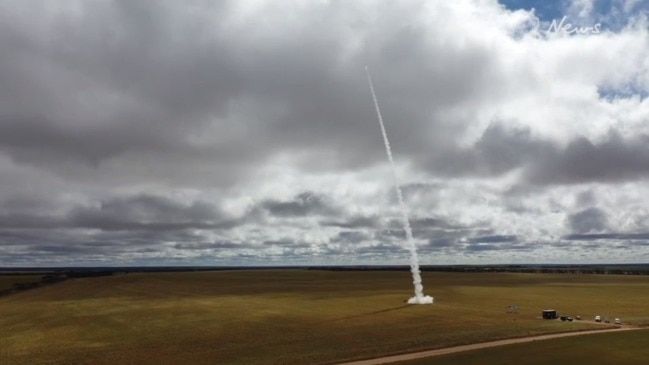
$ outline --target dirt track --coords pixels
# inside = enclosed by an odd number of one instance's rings
[[[377,365],[423,358],[466,351],[500,346],[512,344],[566,337],[592,334],[608,332],[616,332],[642,329],[637,327],[624,326],[617,328],[581,331],[564,333],[552,334],[510,339],[486,342],[424,351],[364,360],[357,361],[338,364],[339,365]]]

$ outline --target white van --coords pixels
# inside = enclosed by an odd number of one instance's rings
[[[621,320],[619,318],[615,318],[614,323],[617,325],[621,325]]]
[[[598,315],[596,316],[595,317],[595,322],[600,322],[602,321],[600,316]]]

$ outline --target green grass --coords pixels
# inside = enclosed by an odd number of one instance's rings
[[[589,335],[510,345],[446,355],[410,361],[394,363],[396,365],[509,365],[514,363],[518,365],[575,364],[604,365],[634,365],[646,363],[649,358],[649,330]]]
[[[43,275],[37,274],[39,275],[0,275],[0,292],[8,289],[12,289],[14,283],[21,283],[40,282]]]
[[[321,364],[505,338],[596,327],[591,321],[566,323],[540,320],[540,310],[550,308],[589,319],[597,314],[623,318],[626,322],[649,323],[649,276],[564,275],[497,273],[424,273],[426,293],[435,296],[435,305],[409,306],[402,301],[411,295],[409,274],[405,272],[278,271],[251,271],[131,274],[108,277],[76,279],[0,298],[0,356],[3,364],[63,363],[68,364],[175,364]],[[505,308],[512,303],[520,307],[519,314],[505,314]]]

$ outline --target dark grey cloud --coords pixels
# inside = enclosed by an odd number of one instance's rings
[[[53,244],[49,245],[38,245],[30,246],[30,253],[40,253],[62,255],[76,255],[97,254],[98,252],[97,247],[93,245],[58,245]]]
[[[505,127],[503,122],[493,121],[475,143],[469,147],[460,147],[456,145],[448,145],[442,152],[435,154],[428,154],[416,156],[421,166],[437,174],[452,177],[474,176],[481,177],[488,177],[499,176],[512,170],[548,156],[555,147],[552,142],[535,137],[528,128],[513,128]]]
[[[224,241],[219,242],[212,242],[190,243],[177,243],[172,246],[176,249],[183,250],[224,250],[237,249],[254,248],[254,245],[243,243],[230,242]]]
[[[419,194],[427,194],[436,192],[440,188],[442,187],[442,184],[428,183],[409,183],[401,186],[402,193],[404,198],[407,199],[412,195],[415,196]]]
[[[649,175],[649,136],[641,134],[632,139],[625,139],[613,130],[603,142],[594,143],[586,138],[578,138],[570,142],[565,148],[552,151],[548,157],[539,161],[530,167],[528,171],[527,180],[534,184],[572,184],[594,182],[603,182],[607,183],[640,179]]]
[[[511,241],[505,241],[503,242],[498,242],[484,243],[480,242],[470,243],[464,245],[464,250],[471,252],[496,251],[506,252],[517,251],[530,251],[534,249],[536,245],[529,243],[518,243]]]
[[[25,17],[12,18],[10,10],[3,18],[3,51],[0,60],[0,73],[7,88],[3,88],[0,143],[4,150],[18,158],[54,160],[68,158],[97,162],[133,149],[169,149],[182,143],[179,133],[196,128],[197,117],[213,108],[218,111],[236,91],[234,80],[237,74],[232,67],[231,52],[218,52],[222,39],[214,33],[206,39],[208,47],[201,47],[196,35],[221,22],[218,16],[187,21],[180,30],[174,12],[188,10],[181,7],[174,9],[172,3],[149,6],[107,2],[81,4],[77,16],[63,11],[57,15],[47,13],[47,9],[30,8],[29,22],[38,25],[29,27]],[[183,116],[183,125],[175,123],[175,119]],[[47,41],[42,36],[42,31],[48,32]],[[224,14],[215,9],[213,15]]]
[[[87,178],[91,175],[111,176],[105,166],[109,160],[118,171],[129,172],[130,180],[145,179],[133,163],[147,164],[161,182],[190,183],[192,175],[208,167],[228,169],[228,174],[208,174],[203,178],[219,184],[231,184],[279,152],[294,152],[305,157],[297,162],[308,171],[366,166],[383,161],[383,151],[362,68],[364,58],[376,62],[371,65],[392,143],[401,155],[412,157],[428,171],[447,176],[496,176],[531,163],[529,181],[537,184],[637,178],[647,172],[645,139],[630,143],[614,138],[597,146],[584,139],[572,142],[565,151],[523,129],[508,129],[496,120],[470,149],[457,147],[452,141],[464,131],[461,123],[452,126],[430,117],[438,107],[458,107],[474,97],[492,92],[480,80],[496,72],[496,60],[487,47],[476,43],[472,49],[449,49],[428,39],[425,33],[411,24],[414,8],[384,4],[380,8],[390,13],[381,32],[366,34],[367,39],[350,54],[348,40],[329,31],[332,26],[349,27],[336,17],[350,10],[338,3],[320,6],[317,12],[331,16],[329,23],[298,22],[291,35],[276,33],[271,47],[263,42],[279,29],[260,35],[248,27],[236,28],[229,23],[236,3],[198,4],[202,13],[169,1],[152,6],[108,2],[80,4],[79,14],[55,17],[43,9],[33,9],[32,22],[49,25],[47,42],[41,37],[42,27],[28,27],[26,21],[13,19],[11,11],[5,14],[0,70],[4,86],[0,99],[0,149],[15,160]],[[181,174],[161,169],[172,162]],[[100,170],[92,173],[76,164],[88,165]],[[199,138],[211,134],[211,143],[201,143]],[[438,60],[437,51],[443,49],[445,57]],[[236,122],[242,118],[259,122]],[[317,158],[322,152],[331,158]]]
[[[40,35],[44,28],[27,26],[26,20],[15,20],[8,11],[3,22],[3,45],[0,69],[4,84],[0,117],[0,150],[18,161],[55,169],[56,164],[79,164],[102,168],[106,161],[117,161],[119,170],[130,168],[134,155],[154,165],[163,158],[179,163],[177,168],[201,171],[201,166],[228,167],[229,173],[211,179],[224,183],[237,167],[242,171],[254,169],[275,153],[294,151],[305,154],[303,169],[367,166],[383,159],[382,146],[363,72],[363,64],[369,59],[394,145],[404,154],[427,154],[448,144],[448,135],[461,132],[429,117],[437,106],[465,104],[466,96],[488,92],[477,76],[491,72],[495,59],[485,46],[467,52],[456,48],[445,54],[444,67],[416,69],[415,65],[428,65],[442,44],[431,50],[426,34],[410,24],[415,8],[384,4],[381,11],[392,11],[381,32],[369,33],[360,48],[350,51],[349,39],[331,31],[332,27],[349,28],[341,16],[350,10],[339,3],[318,6],[318,15],[327,14],[329,21],[313,23],[305,17],[289,35],[274,27],[261,35],[253,28],[232,23],[235,3],[197,4],[200,12],[171,1],[152,6],[108,2],[81,4],[76,16],[64,12],[55,17],[44,9],[31,9],[31,23],[47,24],[47,42]],[[314,166],[309,157],[311,153],[331,155]],[[195,143],[207,133],[214,133],[214,143]],[[421,127],[437,129],[436,134],[421,134]],[[75,174],[83,175],[84,168],[70,168]],[[169,181],[169,174],[160,173],[158,177]],[[436,84],[448,85],[443,89],[431,87]],[[259,121],[240,123],[241,118]]]
[[[498,176],[523,167],[525,174],[524,182],[528,184],[541,185],[573,184],[599,182],[607,183],[640,179],[649,175],[649,136],[641,134],[631,138],[622,137],[615,129],[611,129],[606,139],[599,142],[593,142],[584,137],[575,138],[564,147],[550,140],[533,135],[529,129],[524,127],[513,128],[504,126],[503,122],[493,122],[485,131],[475,144],[468,148],[450,147],[442,153],[416,157],[423,167],[437,174],[441,174],[451,177],[471,176],[490,177]]]
[[[299,242],[291,238],[282,238],[284,239],[271,240],[267,240],[263,242],[264,247],[265,246],[271,246],[289,248],[308,248],[312,247],[308,244],[303,242]]]
[[[604,233],[582,234],[574,234],[568,235],[563,237],[563,239],[573,241],[583,241],[606,240],[615,240],[634,241],[636,240],[649,241],[649,233],[644,232],[642,233]]]
[[[423,217],[415,216],[413,217],[409,217],[409,222],[413,232],[424,232],[429,230],[442,229],[452,229],[450,230],[462,229],[463,227],[458,226],[450,222],[444,217],[437,217],[425,216]],[[403,221],[400,219],[389,219],[387,226],[393,231],[403,231]]]
[[[230,217],[215,206],[205,202],[182,203],[165,197],[145,194],[131,196],[123,196],[108,198],[92,204],[75,206],[65,213],[57,215],[46,211],[42,213],[0,213],[0,228],[16,229],[72,228],[97,229],[107,231],[134,230],[158,230],[211,229],[230,228],[241,223],[239,218]]]
[[[593,192],[592,190],[587,190],[580,192],[576,197],[576,205],[580,207],[584,207],[591,206],[595,204],[597,200],[597,198]]]
[[[325,220],[320,222],[320,226],[331,227],[336,227],[352,229],[357,228],[376,228],[379,224],[379,217],[375,216],[360,216],[356,215],[348,218],[345,220]]]
[[[261,208],[265,209],[272,215],[279,217],[302,217],[310,215],[317,215],[328,216],[336,214],[341,211],[324,197],[318,194],[311,192],[304,192],[297,195],[291,201],[266,200],[260,204]]]
[[[5,85],[0,126],[0,148],[15,159],[48,165],[73,161],[99,166],[107,160],[130,155],[162,154],[180,162],[202,160],[201,165],[253,168],[276,152],[310,149],[329,151],[335,157],[319,164],[329,169],[335,166],[354,167],[382,161],[382,148],[362,70],[363,60],[374,60],[372,68],[393,143],[400,152],[417,158],[432,171],[453,176],[502,174],[543,153],[550,143],[532,138],[527,130],[506,131],[494,123],[471,150],[459,149],[449,142],[463,130],[459,125],[451,127],[429,116],[439,107],[459,106],[476,96],[493,92],[481,80],[497,72],[495,55],[483,44],[467,49],[444,46],[411,23],[416,9],[387,3],[378,7],[387,14],[381,31],[367,33],[361,46],[348,56],[349,40],[329,30],[333,27],[349,28],[338,16],[350,10],[338,2],[317,7],[318,14],[328,14],[328,22],[297,22],[291,34],[255,33],[255,29],[230,25],[236,3],[198,4],[201,13],[174,2],[162,2],[155,6],[107,2],[82,4],[77,16],[65,13],[56,18],[44,9],[33,9],[31,21],[49,25],[47,42],[41,37],[42,27],[28,27],[25,20],[17,20],[7,11],[3,23],[3,48],[0,70]],[[630,174],[647,159],[614,145],[584,146],[578,141],[566,153],[564,165],[545,164],[542,169],[562,172],[591,149],[603,156],[628,162],[603,175],[609,180]],[[240,99],[255,104],[244,115],[262,120],[247,127],[242,135],[236,127],[208,129],[215,119],[226,125],[243,116],[231,103]],[[602,173],[596,163],[584,163],[565,180],[596,178]],[[192,137],[208,131],[219,134],[218,144],[195,144]],[[263,42],[272,36],[272,46]],[[303,168],[318,168],[305,162]],[[439,57],[437,50],[444,50],[444,58]],[[546,176],[540,171],[533,180]]]
[[[331,239],[331,242],[337,243],[352,244],[357,244],[369,240],[373,237],[367,232],[363,231],[340,231],[336,236]]]
[[[552,146],[551,142],[538,139],[533,137],[530,130],[525,128],[507,130],[501,123],[493,123],[485,131],[480,140],[476,143],[472,152],[473,156],[473,170],[479,173],[493,176],[503,174],[530,162],[535,159],[541,158],[548,153]]]
[[[415,217],[412,219],[410,219],[410,224],[413,230],[421,230],[437,228],[438,229],[457,229],[462,228],[449,222],[445,218],[439,217]],[[391,222],[391,226],[396,225],[396,222]]]
[[[428,243],[428,247],[438,249],[436,248],[441,248],[452,247],[457,243],[457,239],[453,237],[445,236],[441,236],[441,237],[430,239]]]
[[[60,229],[28,230],[19,229],[15,230],[0,229],[0,246],[3,252],[3,262],[10,263],[14,261],[22,261],[27,264],[41,262],[55,263],[56,262],[79,263],[81,259],[86,260],[116,260],[135,251],[149,249],[155,250],[156,254],[160,253],[163,248],[160,235],[151,235],[141,232],[130,232],[120,237],[102,233],[83,234]]]
[[[608,220],[605,212],[597,208],[591,208],[572,214],[568,216],[568,224],[573,232],[580,233],[600,232],[604,230],[608,227]]]
[[[377,245],[367,246],[359,248],[356,253],[360,255],[375,254],[380,254],[382,255],[387,254],[391,254],[402,253],[408,251],[403,247],[398,245],[384,244],[379,244]]]
[[[129,230],[133,229],[162,230],[176,230],[193,228],[214,229],[231,227],[237,225],[237,220],[229,218],[214,206],[204,202],[194,202],[190,204],[185,204],[163,197],[147,195],[140,195],[132,197],[109,199],[101,202],[96,206],[76,208],[69,215],[70,223],[77,227],[98,228],[104,230]]]
[[[482,243],[498,243],[513,242],[517,242],[518,240],[517,236],[513,235],[493,235],[491,236],[486,236],[472,237],[467,239],[467,242],[471,244]]]

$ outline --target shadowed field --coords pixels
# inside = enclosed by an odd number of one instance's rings
[[[649,358],[649,330],[592,335],[518,344],[434,357],[424,359],[394,363],[394,365],[509,365],[513,363],[521,365],[572,364],[607,365],[611,364],[622,365],[634,365],[646,363]]]
[[[0,275],[0,292],[13,288],[14,284],[29,283],[36,282],[40,282],[43,275],[35,274],[33,275]]]
[[[621,317],[625,322],[649,323],[649,276],[568,275],[495,273],[424,273],[425,293],[435,296],[434,305],[408,306],[402,302],[412,294],[408,272],[334,272],[293,270],[277,271],[249,271],[133,274],[69,280],[58,284],[0,298],[0,356],[5,364],[67,363],[74,364],[182,364],[322,364],[497,339],[590,328],[602,328],[589,320],[596,315]],[[538,318],[543,308],[555,308],[561,313],[581,316],[588,320],[575,322],[545,321]],[[506,314],[506,307],[513,304],[520,306],[519,314]]]

